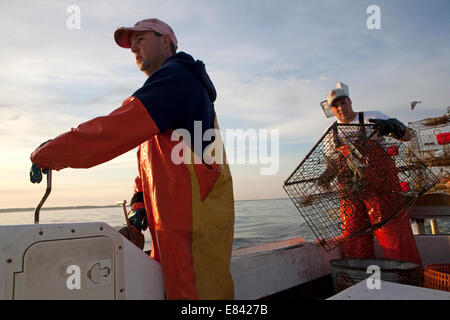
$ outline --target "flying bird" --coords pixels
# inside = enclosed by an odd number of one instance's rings
[[[411,110],[415,110],[414,109],[416,105],[417,104],[423,102],[421,101],[413,101],[409,104],[411,105]]]

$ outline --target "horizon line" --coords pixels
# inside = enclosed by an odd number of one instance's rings
[[[66,210],[76,209],[105,208],[118,207],[121,205],[80,205],[76,206],[65,206],[49,207],[45,207],[41,208],[41,211],[45,211]],[[17,212],[35,211],[35,207],[29,207],[25,208],[0,208],[0,213]],[[252,199],[248,199],[234,200],[234,202],[249,201],[273,200],[279,200],[290,199],[289,197],[285,197],[281,198],[279,197],[277,198],[270,198]],[[129,207],[129,203],[125,206]]]

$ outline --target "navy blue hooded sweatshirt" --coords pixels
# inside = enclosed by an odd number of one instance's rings
[[[206,71],[204,63],[199,60],[194,60],[192,56],[183,52],[179,52],[167,59],[164,64],[149,77],[141,88],[136,91],[132,96],[138,98],[146,108],[162,134],[167,130],[183,128],[189,131],[191,135],[191,145],[194,146],[194,121],[201,121],[202,125],[202,138],[205,131],[214,127],[215,110],[213,104],[216,98],[216,90]],[[202,152],[211,141],[202,141]]]

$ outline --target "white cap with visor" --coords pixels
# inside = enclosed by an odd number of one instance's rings
[[[349,90],[347,85],[341,82],[338,82],[335,89],[332,89],[328,94],[326,100],[322,101],[320,104],[327,118],[330,118],[334,116],[333,112],[331,110],[331,106],[334,101],[339,98],[344,97],[350,98],[349,94]]]

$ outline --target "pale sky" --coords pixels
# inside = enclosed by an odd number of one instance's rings
[[[355,111],[379,110],[406,123],[429,117],[442,116],[450,102],[450,1],[361,1],[347,0],[309,1],[241,0],[237,1],[209,0],[83,1],[1,1],[0,10],[1,49],[0,55],[0,208],[35,207],[45,191],[45,182],[35,186],[29,182],[30,154],[41,143],[95,117],[108,114],[145,82],[146,76],[136,68],[132,53],[115,45],[112,32],[119,26],[130,26],[142,19],[156,17],[170,24],[178,37],[179,49],[204,62],[218,93],[215,106],[221,130],[279,129],[279,170],[275,175],[261,176],[262,164],[232,164],[235,200],[287,197],[281,185],[334,120],[325,118],[319,104],[339,80],[348,84]],[[65,169],[54,173],[52,193],[45,206],[108,205],[131,197],[134,177],[138,174],[134,150],[109,162],[90,169]],[[365,11],[371,5],[379,6],[381,29],[369,29],[366,20],[372,16]],[[73,15],[66,10],[71,4],[80,8],[80,29],[69,29],[66,22]],[[414,100],[422,101],[413,112],[408,104]]]

